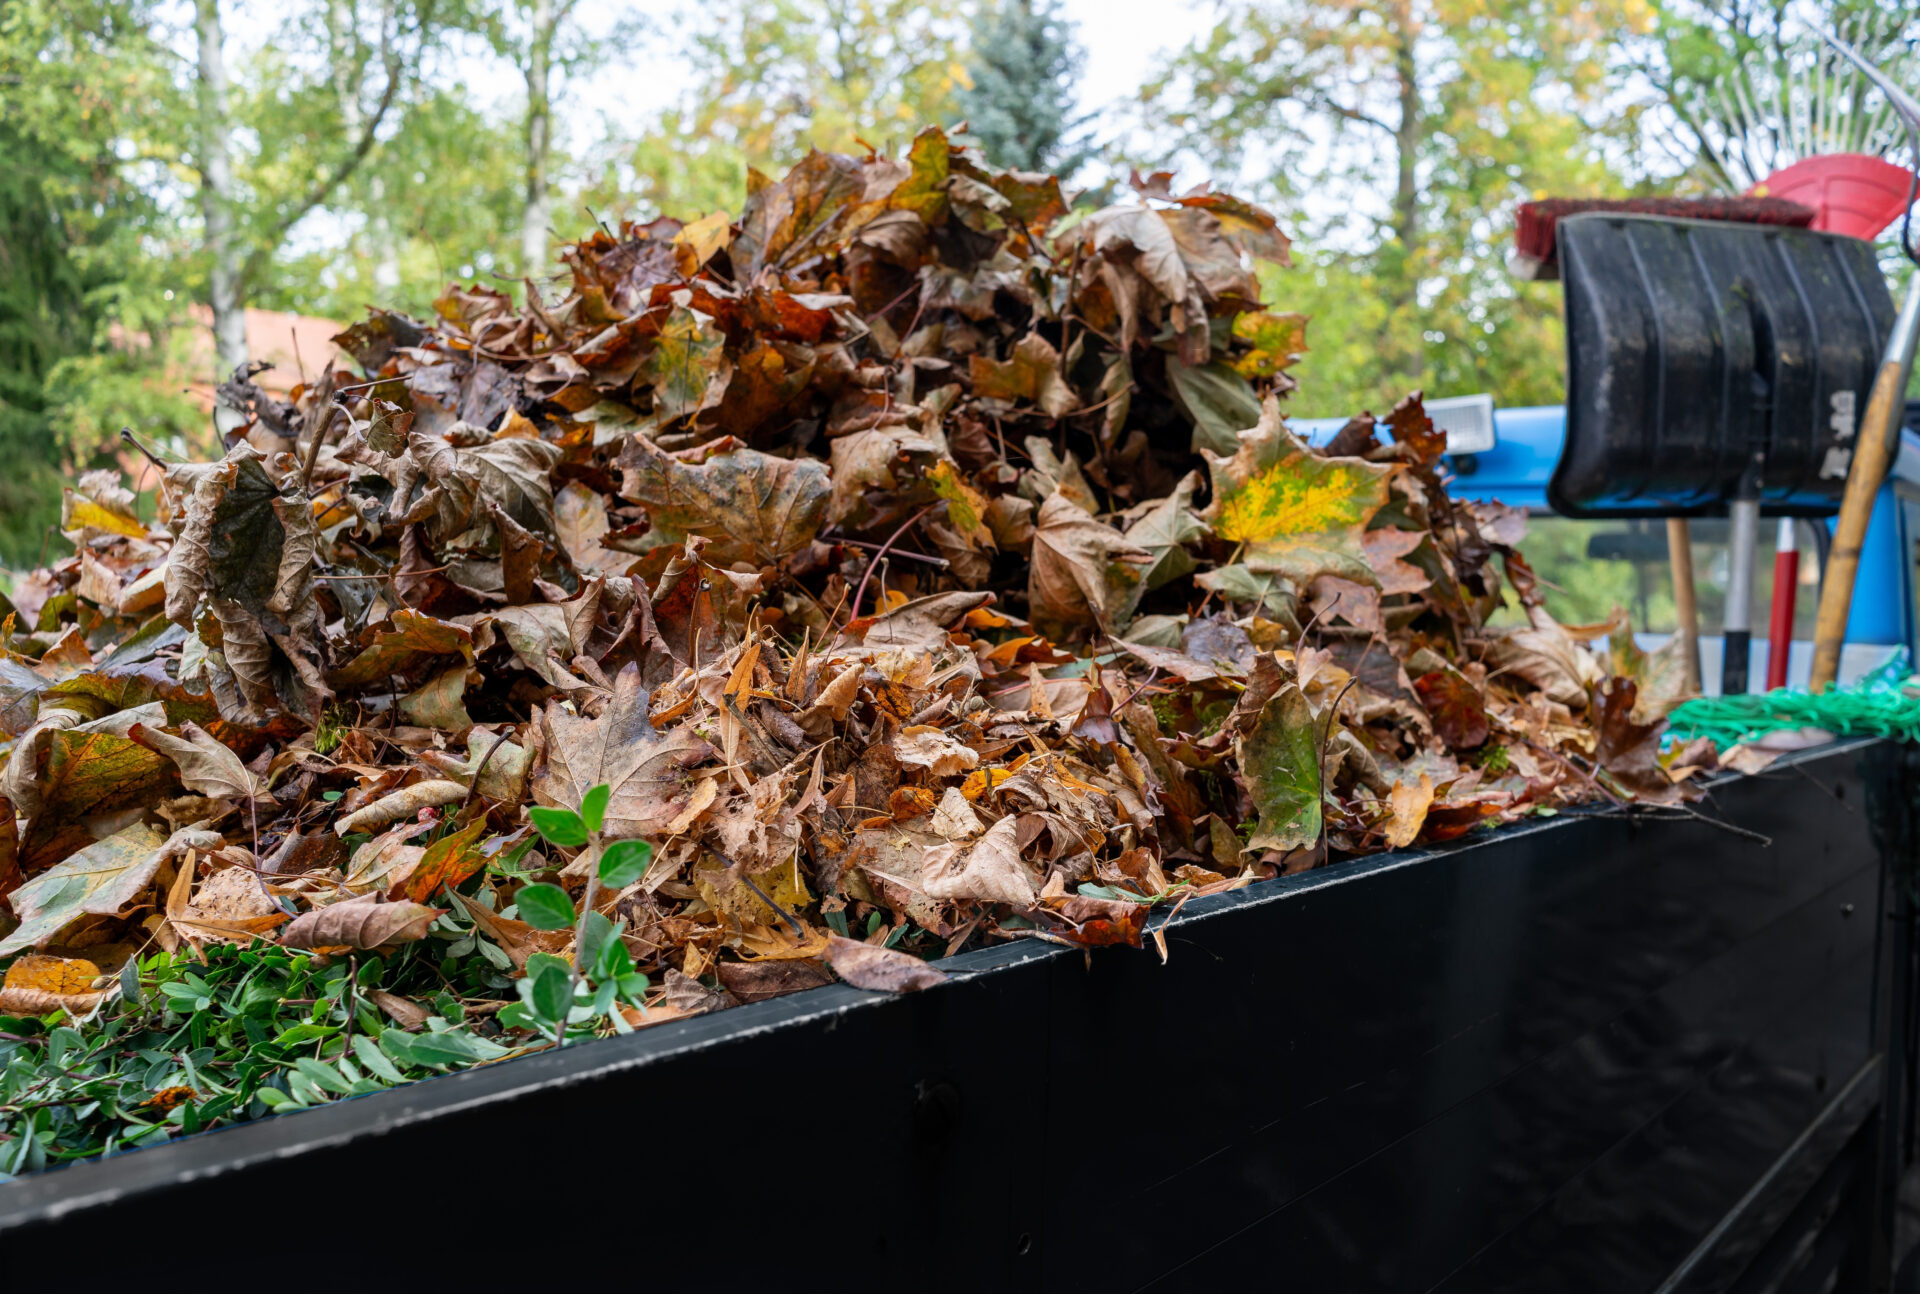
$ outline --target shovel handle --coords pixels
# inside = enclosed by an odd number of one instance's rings
[[[1856,443],[1822,583],[1809,688],[1817,695],[1835,684],[1861,555],[1876,496],[1884,479],[1897,441],[1896,419],[1902,403],[1900,399],[1912,353],[1910,348],[1904,358],[1888,358],[1878,371]]]
[[[1670,567],[1676,611],[1676,632],[1681,638],[1686,687],[1691,696],[1702,692],[1698,618],[1689,523],[1686,518],[1670,517],[1667,522]]]

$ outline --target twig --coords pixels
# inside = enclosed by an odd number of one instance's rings
[[[1328,707],[1326,720],[1316,754],[1316,780],[1323,781],[1320,795],[1322,802],[1321,825],[1315,848],[1325,850],[1327,826],[1324,804],[1326,789],[1324,785],[1327,749],[1330,742],[1331,728],[1338,717],[1338,708],[1347,693],[1359,681],[1357,675],[1349,677]]]
[[[1159,666],[1153,666],[1144,680],[1119,706],[1115,707],[1115,713],[1123,711],[1143,692],[1153,683],[1159,672]]]
[[[1541,746],[1524,736],[1519,736],[1521,743],[1538,753],[1553,759],[1585,779],[1588,783],[1618,806],[1625,808],[1630,803],[1601,782],[1592,774],[1558,752]]]
[[[860,603],[866,587],[874,571],[894,545],[910,528],[941,502],[937,500],[924,506],[906,521],[881,545],[863,573],[862,578],[853,595],[849,607],[850,621],[859,617]]]
[[[910,285],[891,301],[866,317],[866,321],[869,322],[880,317],[904,301],[909,295],[922,286],[917,277]]]
[[[951,563],[948,559],[926,555],[911,550],[895,549],[893,555],[906,559],[923,562],[945,568],[951,567]],[[834,536],[830,542],[871,550],[881,549],[881,545],[872,542],[839,536]]]
[[[598,888],[598,863],[589,870],[575,929],[575,955],[570,975],[568,1000],[556,1025],[556,1047],[563,1049],[574,1000],[577,995],[583,971],[584,934],[587,918],[592,911]],[[600,833],[595,832],[590,835],[590,844],[597,859],[601,847]]]
[[[124,426],[119,433],[120,438],[124,443],[133,447],[154,466],[160,469],[164,475],[167,470],[168,465],[160,459],[135,437],[130,428]]]
[[[1654,810],[1665,810],[1679,817],[1694,820],[1742,838],[1753,841],[1764,847],[1770,847],[1773,842],[1769,836],[1705,814],[1687,805],[1671,806],[1647,806]]]
[[[262,895],[278,911],[284,911],[278,900],[274,899],[267,886],[260,868],[259,839],[257,819],[257,797],[249,795],[248,800],[252,838],[252,859],[251,868]]]
[[[747,875],[745,869],[737,864],[718,848],[709,843],[703,842],[702,847],[719,859],[738,881],[746,885],[760,900],[792,926],[796,938],[806,939],[805,929],[792,914],[774,900]]]
[[[476,768],[467,795],[455,817],[457,819],[465,816],[477,795],[480,781],[486,767],[496,751],[507,741],[512,733],[513,728],[509,727],[499,734],[483,755]]]
[[[309,446],[301,477],[301,485],[303,492],[311,489],[311,480],[316,467],[320,449],[334,419],[335,407],[330,402],[322,405],[322,415],[319,419],[311,442]]]

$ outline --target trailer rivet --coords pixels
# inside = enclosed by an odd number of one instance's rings
[[[914,1114],[917,1131],[922,1138],[929,1141],[942,1141],[952,1135],[960,1124],[963,1107],[961,1093],[955,1084],[944,1080],[923,1080],[915,1085]]]

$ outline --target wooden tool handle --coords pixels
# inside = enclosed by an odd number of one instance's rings
[[[1860,558],[1876,495],[1886,475],[1897,440],[1895,426],[1901,409],[1901,390],[1906,366],[1896,359],[1888,359],[1879,369],[1858,435],[1826,568],[1822,573],[1822,587],[1809,688],[1816,694],[1829,689],[1836,680]]]
[[[1667,522],[1670,567],[1676,613],[1676,634],[1681,638],[1686,684],[1689,692],[1696,695],[1702,691],[1699,642],[1699,626],[1694,582],[1689,522],[1686,518],[1670,517]]]

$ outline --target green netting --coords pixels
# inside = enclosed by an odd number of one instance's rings
[[[1885,662],[1849,686],[1814,695],[1802,689],[1780,688],[1766,693],[1696,698],[1680,705],[1669,716],[1669,734],[1684,741],[1705,735],[1721,750],[1743,741],[1754,741],[1774,732],[1812,727],[1844,736],[1870,735],[1910,740],[1920,739],[1920,679],[1912,676],[1905,647],[1896,649]]]

